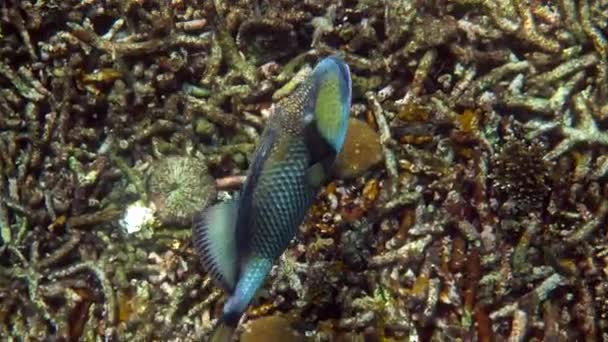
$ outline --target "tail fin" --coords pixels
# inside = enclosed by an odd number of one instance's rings
[[[216,281],[229,293],[233,292],[236,284],[238,273],[238,258],[236,240],[236,221],[238,214],[239,202],[237,198],[227,202],[217,204],[205,210],[195,217],[193,225],[193,244],[196,251],[199,256],[204,267],[214,280]]]
[[[336,153],[340,151],[345,140],[348,118],[351,104],[352,88],[350,73],[348,65],[338,57],[327,57],[319,62],[313,71],[311,76],[315,89],[314,93],[315,97],[314,104],[314,119],[316,123],[318,131],[328,144],[332,146]]]

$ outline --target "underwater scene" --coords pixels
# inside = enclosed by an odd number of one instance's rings
[[[0,341],[315,341],[320,342],[465,341],[608,341],[608,0],[0,0]]]

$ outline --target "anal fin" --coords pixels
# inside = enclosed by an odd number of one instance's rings
[[[234,290],[238,274],[238,258],[236,238],[236,223],[238,215],[239,205],[239,199],[234,199],[229,201],[217,204],[204,210],[194,218],[193,227],[193,245],[200,258],[201,262],[206,270],[216,282],[220,284],[227,292],[232,293]]]

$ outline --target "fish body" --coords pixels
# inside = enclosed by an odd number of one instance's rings
[[[194,245],[204,267],[230,296],[224,306],[220,324],[212,336],[211,341],[225,341],[231,338],[231,332],[248,306],[257,291],[263,284],[277,258],[281,255],[295,235],[322,184],[327,180],[331,167],[345,140],[348,116],[351,102],[351,81],[348,66],[341,60],[335,57],[328,57],[319,62],[309,77],[290,95],[273,106],[272,113],[256,151],[245,182],[237,198],[208,208],[196,217],[193,226],[193,239]]]

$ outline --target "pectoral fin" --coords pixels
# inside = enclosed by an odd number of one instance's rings
[[[328,177],[328,173],[326,167],[321,161],[317,163],[313,164],[309,167],[307,171],[306,176],[308,182],[313,188],[317,188],[323,184],[324,184]]]
[[[227,202],[220,203],[206,209],[195,217],[193,227],[193,244],[199,256],[204,267],[214,280],[222,286],[229,293],[233,292],[237,281],[238,273],[238,253],[236,239],[236,223],[238,215],[239,205],[239,200],[235,199]]]

